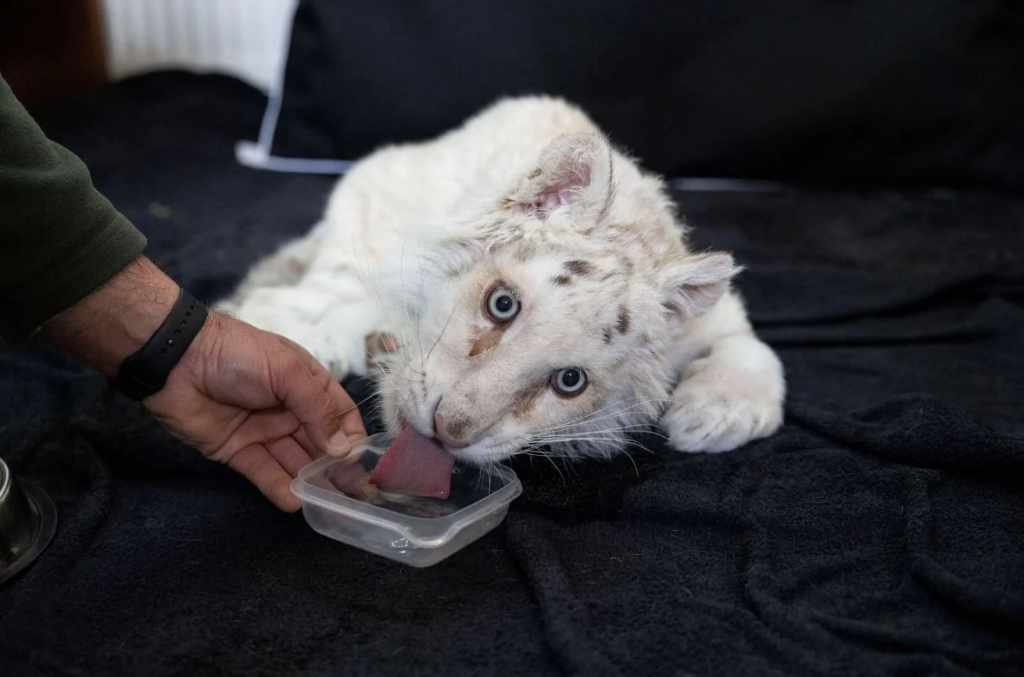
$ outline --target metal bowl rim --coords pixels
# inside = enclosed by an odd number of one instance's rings
[[[12,474],[4,461],[0,457],[0,505],[6,499],[9,494],[12,483]]]
[[[0,585],[4,584],[32,564],[49,544],[55,534],[57,523],[56,506],[48,494],[33,482],[19,481],[17,485],[25,496],[29,504],[34,528],[33,540],[28,548],[6,568],[0,569]],[[10,493],[10,489],[14,486],[13,475],[7,465],[0,458],[0,472],[4,472],[3,485],[4,491],[0,493],[0,504]]]

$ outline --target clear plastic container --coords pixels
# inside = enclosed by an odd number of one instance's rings
[[[387,447],[387,439],[380,435],[375,435],[354,446],[352,454],[340,459],[324,457],[303,468],[291,484],[292,491],[301,500],[306,521],[319,534],[414,567],[426,567],[438,563],[493,529],[505,518],[509,505],[522,491],[520,481],[510,469],[500,466],[485,470],[457,463],[454,468],[449,499],[409,497],[385,493],[368,482],[369,475]]]

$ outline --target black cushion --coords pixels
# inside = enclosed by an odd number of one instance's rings
[[[274,156],[354,160],[386,142],[427,138],[448,129],[500,96],[534,93],[560,94],[583,106],[617,143],[636,154],[650,168],[670,175],[739,177],[818,183],[969,185],[1014,189],[1024,186],[1024,111],[1020,84],[1024,79],[1024,14],[1015,1],[907,0],[764,0],[741,2],[660,1],[636,5],[618,0],[537,0],[440,3],[424,0],[300,0],[292,32],[281,109],[271,147]]]

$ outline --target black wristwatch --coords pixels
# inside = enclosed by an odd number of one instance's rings
[[[132,399],[141,400],[158,392],[163,388],[171,371],[179,361],[200,331],[208,315],[207,308],[181,288],[178,298],[165,320],[146,343],[136,352],[124,359],[113,382],[113,386]]]

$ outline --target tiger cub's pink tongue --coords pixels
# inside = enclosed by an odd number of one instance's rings
[[[438,441],[424,436],[411,427],[406,427],[383,454],[371,474],[369,481],[384,491],[406,495],[446,499],[449,495],[454,458],[446,452]]]

